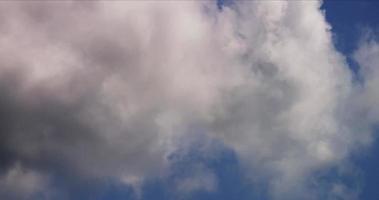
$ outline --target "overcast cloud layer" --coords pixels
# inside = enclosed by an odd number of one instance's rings
[[[322,2],[278,1],[241,1],[219,9],[214,1],[139,2],[127,1],[105,2],[0,2],[0,11],[0,199],[64,199],[83,182],[112,181],[120,182],[133,188],[138,199],[141,184],[150,177],[166,177],[173,162],[168,158],[176,152],[191,145],[191,138],[204,134],[204,139],[220,141],[235,152],[253,184],[268,185],[268,199],[356,199],[358,194],[338,181],[325,185],[314,175],[332,168],[337,168],[344,173],[355,174],[345,167],[350,154],[371,142],[370,127],[379,120],[379,94],[376,88],[379,84],[379,46],[374,40],[364,41],[354,56],[361,67],[362,82],[354,83],[344,57],[336,51],[333,45],[330,29],[320,8]],[[188,193],[200,190],[211,192],[217,190],[217,175],[200,164],[191,167],[191,178],[178,180],[176,192]],[[202,151],[211,157],[214,152],[212,145]],[[57,179],[64,183],[57,186]]]

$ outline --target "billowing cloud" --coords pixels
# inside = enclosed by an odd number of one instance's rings
[[[118,1],[114,2],[1,2],[0,47],[0,115],[2,122],[0,134],[1,184],[14,188],[17,184],[29,194],[49,189],[47,177],[65,179],[66,184],[86,180],[116,180],[136,188],[148,177],[163,176],[170,167],[169,155],[189,145],[192,133],[200,133],[209,138],[221,141],[235,152],[246,169],[252,182],[256,184],[264,183],[269,186],[269,199],[318,199],[320,186],[312,177],[315,172],[337,166],[356,148],[370,141],[369,129],[370,123],[357,119],[362,111],[361,101],[351,97],[361,94],[353,84],[350,71],[343,57],[334,48],[329,27],[320,8],[321,2],[280,1],[276,2],[248,1],[235,2],[219,10],[215,2],[200,1],[148,2]],[[208,191],[217,190],[217,177],[206,167],[194,164],[191,175],[178,181],[178,190],[188,192],[201,189]],[[375,87],[379,79],[373,66],[379,61],[367,51],[377,53],[377,46],[369,45],[357,52],[357,59],[364,68],[375,73],[367,72],[367,105],[374,105]],[[342,184],[335,184],[326,190],[337,193],[346,189]],[[205,150],[204,154],[212,154],[213,150]],[[373,110],[371,115],[376,116],[378,112]]]

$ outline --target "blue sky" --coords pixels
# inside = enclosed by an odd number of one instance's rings
[[[379,3],[372,1],[326,1],[322,3],[297,1],[281,2],[219,0],[215,1],[141,2],[124,1],[108,2],[40,2],[22,3],[0,2],[0,76],[0,199],[19,200],[119,200],[124,199],[137,200],[302,200],[376,200],[379,195],[379,127],[378,93],[376,89],[379,83]]]
[[[322,8],[326,10],[326,18],[332,27],[333,34],[335,34],[334,41],[336,48],[347,57],[350,65],[355,72],[359,68],[351,56],[358,47],[361,38],[367,31],[371,31],[375,34],[379,29],[379,3],[375,1],[325,1]],[[377,138],[373,145],[366,150],[354,156],[355,163],[361,171],[362,173],[361,177],[362,185],[361,199],[365,199],[370,200],[377,199],[379,192],[377,188],[379,177],[379,146]]]
[[[322,8],[326,10],[326,18],[332,26],[332,30],[335,35],[333,39],[335,43],[336,48],[347,57],[349,63],[354,71],[358,67],[351,57],[353,53],[358,47],[359,41],[364,34],[369,31],[377,32],[379,27],[378,16],[377,12],[375,12],[378,8],[378,3],[374,1],[325,1]]]

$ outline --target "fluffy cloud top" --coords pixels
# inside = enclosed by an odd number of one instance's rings
[[[366,79],[363,93],[352,84],[351,73],[343,57],[334,49],[329,27],[320,8],[321,2],[277,1],[273,2],[255,1],[238,1],[220,10],[214,2],[198,1],[140,2],[127,1],[105,2],[34,2],[0,2],[0,53],[0,116],[2,123],[0,127],[0,172],[0,185],[4,185],[8,192],[24,191],[25,196],[15,198],[33,199],[32,193],[48,195],[51,189],[48,180],[58,177],[65,179],[68,185],[83,180],[116,180],[138,188],[145,178],[165,175],[171,164],[168,157],[179,149],[187,146],[194,131],[221,142],[234,151],[247,170],[251,181],[257,184],[264,183],[269,185],[269,199],[318,199],[319,183],[311,178],[315,172],[339,165],[356,148],[370,141],[370,125],[378,119],[379,111],[375,108],[379,95],[375,87],[379,84],[378,57],[378,45],[374,42],[366,44],[355,54]],[[208,169],[198,166],[193,169],[193,176],[178,181],[178,189],[186,192],[202,189],[212,191],[217,189],[217,177]],[[335,185],[326,192],[340,191],[345,186]],[[368,107],[372,108],[367,119],[360,116]],[[204,150],[204,154],[212,154],[212,150]]]

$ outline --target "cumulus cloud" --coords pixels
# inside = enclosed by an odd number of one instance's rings
[[[79,2],[1,2],[0,51],[0,117],[2,121],[0,136],[1,184],[27,184],[31,182],[42,182],[33,171],[38,170],[55,177],[65,177],[67,184],[81,180],[114,179],[137,188],[145,177],[161,176],[171,163],[167,158],[178,149],[189,144],[187,140],[193,132],[199,132],[222,142],[237,153],[238,157],[249,172],[252,182],[259,184],[263,182],[269,185],[270,199],[318,199],[317,191],[307,186],[313,173],[339,164],[358,146],[369,142],[369,123],[354,119],[361,108],[351,97],[360,94],[352,84],[350,72],[342,56],[334,49],[330,29],[320,9],[321,2],[282,1],[278,2],[248,1],[235,2],[220,10],[214,2],[201,1],[149,2]],[[208,169],[195,166],[192,176],[178,183],[179,190],[188,191],[203,189],[210,191],[217,189],[217,177]],[[369,72],[379,60],[368,52],[377,52],[377,46],[370,45],[357,52],[357,59]],[[373,88],[379,83],[376,73],[367,72],[367,95],[378,95]],[[20,176],[19,181],[9,183],[9,174]],[[367,105],[374,105],[374,97],[367,96]],[[338,185],[332,191],[342,191],[345,187]],[[355,110],[351,113],[347,108],[353,105]],[[23,172],[20,165],[32,171]],[[31,191],[37,188],[19,187]],[[376,116],[378,112],[373,110],[371,115]]]

